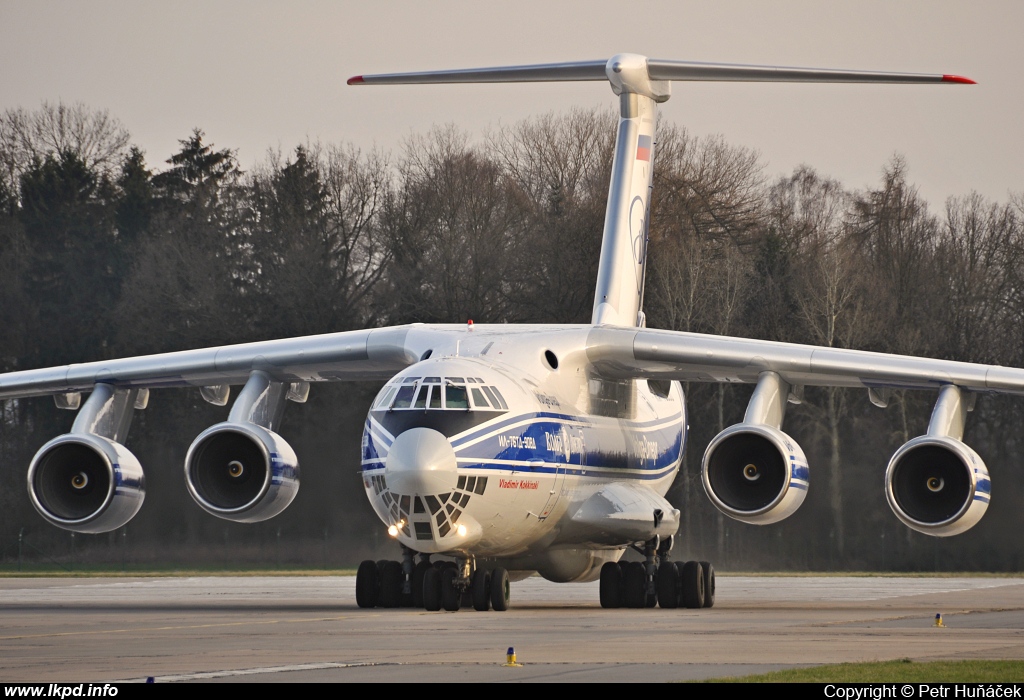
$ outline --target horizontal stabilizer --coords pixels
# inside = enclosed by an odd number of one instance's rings
[[[974,84],[974,80],[956,75],[865,71],[663,60],[636,57],[646,62],[648,79],[654,81],[792,82],[859,83],[945,83]],[[617,62],[626,54],[620,54],[606,61],[601,60],[499,67],[354,76],[347,81],[349,85],[372,84],[503,83],[508,82],[596,81],[611,79],[611,73],[618,73]]]
[[[651,80],[688,81],[785,82],[868,83],[958,83],[975,84],[973,80],[956,75],[885,72],[734,64],[675,61],[648,59],[648,73]]]
[[[484,68],[356,76],[348,80],[348,85],[369,84],[413,84],[535,82],[566,81],[596,81],[607,80],[605,60],[591,61]]]

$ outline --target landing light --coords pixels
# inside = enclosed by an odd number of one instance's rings
[[[458,536],[463,537],[465,536],[467,532],[467,527],[463,524],[459,524],[456,529],[457,531]]]
[[[395,538],[399,535],[400,529],[404,527],[406,523],[403,518],[396,523],[391,525],[387,529],[389,536]]]

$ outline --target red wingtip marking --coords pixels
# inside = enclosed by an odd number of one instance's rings
[[[942,80],[944,82],[956,83],[961,84],[976,84],[976,81],[966,77],[955,75],[943,75]]]
[[[363,76],[355,76],[347,80],[347,84],[352,85],[364,83]]]

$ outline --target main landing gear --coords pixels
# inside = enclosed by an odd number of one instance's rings
[[[491,570],[476,568],[473,559],[463,557],[456,561],[430,561],[430,554],[421,554],[417,563],[414,551],[403,548],[403,561],[363,561],[357,570],[356,585],[356,601],[360,608],[386,607],[390,608],[405,607],[421,608],[430,611],[456,611],[465,606],[480,611],[494,610],[503,612],[509,608],[510,596],[510,584],[508,572],[499,566]]]
[[[656,604],[663,608],[711,608],[715,603],[715,574],[711,562],[701,561],[673,562],[668,559],[673,544],[671,536],[662,542],[656,537],[640,546],[633,547],[644,556],[645,562],[608,562],[603,565],[600,575],[600,603],[603,608],[627,607],[632,608],[652,607]]]

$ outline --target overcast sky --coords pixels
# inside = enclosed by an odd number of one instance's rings
[[[758,149],[774,177],[804,162],[856,189],[876,185],[883,165],[897,152],[907,157],[910,178],[937,210],[948,197],[976,191],[998,202],[1024,190],[1024,129],[1020,125],[1024,93],[1024,3],[1014,0],[983,2],[805,1],[630,2],[535,0],[512,2],[406,2],[105,1],[0,0],[0,108],[37,108],[44,100],[77,102],[108,111],[126,125],[152,165],[160,166],[194,127],[201,127],[215,146],[237,149],[243,168],[249,168],[272,147],[288,151],[309,139],[396,150],[406,136],[450,121],[475,135],[492,126],[574,106],[616,109],[610,88],[600,83],[482,86],[347,87],[344,80],[355,74],[606,58],[621,51],[668,59],[959,74],[978,80],[977,86],[904,86],[675,83],[672,99],[661,108],[668,119],[698,135],[721,134],[731,143]]]

